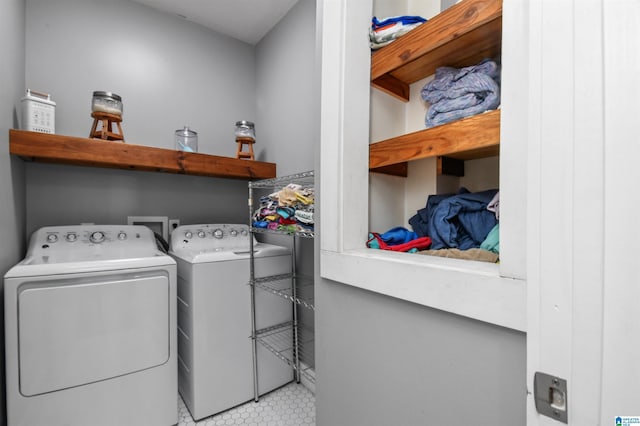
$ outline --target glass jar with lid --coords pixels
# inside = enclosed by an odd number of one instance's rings
[[[247,138],[255,140],[255,132],[254,123],[246,120],[242,120],[235,123],[235,138]]]
[[[186,126],[182,129],[175,130],[175,145],[177,150],[188,152],[198,152],[198,133]]]
[[[121,116],[123,111],[122,98],[118,95],[114,93],[110,92],[100,91],[94,91],[92,99],[92,112],[98,112],[111,114]]]

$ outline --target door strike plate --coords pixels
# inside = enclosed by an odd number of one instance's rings
[[[536,410],[541,414],[549,417],[564,423],[568,423],[568,410],[567,387],[567,381],[558,377],[536,371],[534,378],[534,394]]]

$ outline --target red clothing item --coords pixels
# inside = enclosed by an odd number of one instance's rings
[[[296,224],[296,219],[294,218],[288,218],[286,219],[282,217],[280,217],[278,221],[279,224],[283,225],[287,225]]]
[[[367,247],[372,248],[378,248],[384,250],[388,250],[402,252],[406,252],[414,248],[418,250],[426,249],[430,246],[432,241],[430,237],[426,236],[417,238],[406,243],[395,245],[389,245],[385,243],[378,233],[369,233],[369,239],[367,242]]]

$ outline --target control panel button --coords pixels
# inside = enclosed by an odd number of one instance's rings
[[[120,240],[126,240],[127,238],[127,234],[124,232],[119,232],[117,238]]]
[[[69,232],[71,233],[67,233],[65,239],[66,237],[66,241],[71,242],[75,242],[77,239],[77,234],[75,233]]]
[[[94,243],[99,243],[103,242],[105,238],[105,234],[103,232],[99,231],[94,231],[90,236],[90,241]]]
[[[48,234],[47,237],[47,242],[52,243],[54,243],[58,241],[58,236],[55,234]]]
[[[233,228],[230,232],[231,236],[233,237],[237,237],[238,233],[238,231],[234,229]]]
[[[216,239],[221,239],[223,236],[223,231],[220,229],[215,229],[212,234]]]
[[[198,235],[199,238],[204,238],[206,235],[204,231],[198,231],[197,235]]]
[[[185,235],[185,238],[190,239],[194,236],[193,235],[192,232],[188,231],[186,231],[184,235]]]
[[[248,235],[248,231],[243,229],[241,232],[242,237],[243,236],[247,236]]]

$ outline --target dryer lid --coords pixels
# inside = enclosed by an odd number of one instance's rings
[[[90,272],[98,270],[112,270],[175,265],[175,260],[158,250],[153,232],[148,227],[137,225],[80,225],[76,226],[64,226],[44,227],[32,233],[26,257],[5,274],[4,278]]]

